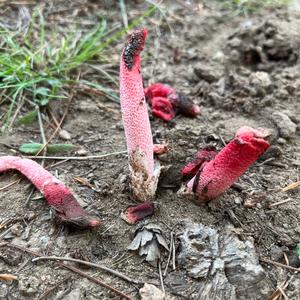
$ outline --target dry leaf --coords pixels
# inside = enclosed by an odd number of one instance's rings
[[[161,249],[162,247],[169,251],[169,248],[165,240],[162,235],[162,230],[160,226],[152,223],[150,223],[138,229],[135,234],[135,237],[131,243],[126,249],[133,250],[138,250],[139,256],[146,256],[145,260],[151,264],[155,266],[158,260],[161,256]]]

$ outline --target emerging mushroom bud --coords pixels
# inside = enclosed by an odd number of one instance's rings
[[[174,89],[170,87],[160,83],[156,83],[151,85],[145,89],[145,95],[147,100],[151,106],[153,115],[157,116],[167,122],[174,118],[176,113],[182,114],[186,116],[193,117],[200,114],[200,106],[196,105],[187,97],[181,93],[177,93]]]
[[[188,191],[195,193],[200,201],[209,201],[219,196],[235,182],[266,150],[269,146],[269,144],[265,139],[269,134],[267,131],[259,129],[255,129],[245,126],[237,130],[236,137],[217,154],[214,159],[206,163],[202,169],[201,167],[195,177],[188,182],[187,187]]]
[[[16,170],[20,172],[29,179],[44,196],[51,208],[52,208],[55,215],[58,220],[68,225],[72,225],[82,229],[99,227],[100,221],[98,218],[90,216],[80,205],[67,187],[63,183],[48,172],[40,165],[34,161],[29,159],[24,159],[12,156],[4,156],[0,158],[0,173],[12,170]]]
[[[141,71],[141,62],[140,53],[143,49],[148,30],[144,29],[134,31],[128,38],[128,40],[123,50],[120,63],[120,97],[123,122],[128,150],[131,185],[133,193],[138,200],[143,201],[149,201],[155,196],[160,169],[158,163],[154,164],[153,145],[152,135],[144,92]]]

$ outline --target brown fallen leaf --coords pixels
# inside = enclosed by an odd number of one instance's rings
[[[4,281],[9,282],[15,280],[17,280],[17,276],[9,274],[0,274],[0,281]]]

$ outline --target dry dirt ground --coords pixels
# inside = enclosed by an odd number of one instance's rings
[[[149,221],[160,225],[166,240],[170,243],[170,232],[180,235],[184,220],[209,226],[220,231],[229,226],[241,242],[249,241],[254,244],[257,257],[265,258],[295,267],[300,266],[295,249],[300,240],[300,205],[299,189],[281,193],[280,189],[299,179],[300,157],[300,65],[299,56],[300,34],[300,13],[284,9],[264,11],[248,17],[238,16],[200,6],[195,10],[178,0],[163,4],[168,9],[165,18],[158,12],[142,21],[141,25],[148,28],[149,34],[142,58],[142,67],[145,85],[154,82],[168,83],[191,98],[202,107],[202,114],[196,118],[177,117],[169,124],[151,116],[151,123],[155,142],[169,141],[171,151],[160,158],[162,165],[166,167],[161,177],[157,193],[157,211]],[[82,232],[59,227],[52,219],[46,202],[35,194],[26,206],[25,203],[31,189],[26,179],[0,191],[0,223],[8,220],[7,227],[0,229],[1,243],[9,242],[44,255],[77,257],[108,266],[142,282],[150,282],[160,287],[158,268],[150,265],[135,253],[126,250],[138,225],[129,226],[120,218],[120,214],[126,207],[135,204],[131,196],[126,178],[128,171],[126,154],[107,157],[101,160],[64,161],[56,165],[54,160],[46,160],[46,167],[71,187],[87,210],[101,218],[102,226],[99,230]],[[267,128],[273,133],[270,150],[238,180],[239,189],[230,189],[216,201],[197,206],[176,193],[182,183],[180,169],[200,148],[212,143],[219,149],[234,136],[235,130],[242,125]],[[0,299],[39,299],[45,292],[50,291],[43,299],[121,299],[118,295],[49,261],[31,262],[34,255],[2,245],[0,251],[0,273],[15,274],[19,280],[11,283],[0,282]],[[71,142],[86,149],[89,156],[121,151],[126,149],[119,105],[101,96],[76,93],[63,127],[71,134]],[[111,24],[122,25],[122,17],[117,4],[100,4],[96,1],[67,2],[57,1],[56,6],[46,6],[46,22],[61,22],[63,26],[96,23],[102,13]],[[242,293],[227,299],[265,299],[273,293],[278,286],[288,281],[284,290],[289,299],[300,299],[299,288],[300,276],[291,270],[261,261],[264,272],[265,287],[248,297]],[[185,265],[176,263],[176,271],[170,265],[164,288],[175,299],[209,299],[197,293],[197,284],[202,280],[209,282],[210,278],[194,278],[188,275]],[[90,275],[104,281],[135,299],[139,299],[138,286],[99,270],[74,265]],[[41,142],[38,124],[16,128],[1,137],[1,142],[13,145],[31,141]],[[130,21],[146,10],[146,3],[130,1],[126,9]],[[111,50],[111,66],[117,79],[119,53],[125,40],[124,36]],[[22,177],[11,172],[0,176],[0,188]],[[53,102],[52,106],[59,120],[64,110],[64,102]],[[73,180],[74,176],[80,176],[96,187],[95,191]],[[259,203],[249,209],[243,205],[251,197],[257,197]],[[16,9],[8,9],[1,16],[6,20],[14,15]],[[0,155],[15,154],[0,144]],[[182,250],[181,240],[175,239],[176,255]],[[175,275],[182,280],[179,287],[171,280]],[[163,252],[162,267],[166,266],[168,253]],[[98,80],[95,70],[84,75]],[[47,137],[51,135],[51,128],[46,128]],[[13,229],[3,236],[4,232],[13,225]],[[56,142],[65,142],[57,137]]]

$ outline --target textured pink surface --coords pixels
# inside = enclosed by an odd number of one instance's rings
[[[201,200],[202,199],[208,201],[219,196],[221,194],[233,184],[265,151],[269,147],[269,143],[263,139],[269,134],[266,131],[255,129],[248,127],[243,127],[238,130],[235,138],[220,151],[214,159],[205,165],[200,175],[198,182],[193,183],[197,177],[197,175],[187,183],[188,190],[194,190]]]
[[[0,158],[0,173],[11,170],[16,170],[20,172],[30,180],[34,184],[36,188],[42,192],[49,205],[53,208],[60,221],[83,228],[99,227],[100,221],[96,218],[92,217],[85,211],[83,209],[71,193],[69,189],[59,180],[52,175],[40,165],[34,161],[29,159],[24,159],[12,156],[4,156]]]
[[[175,116],[175,112],[171,103],[168,99],[169,98],[159,97],[153,97],[151,103],[152,101],[152,114],[157,117],[162,119],[168,122],[168,121],[172,120]]]
[[[196,175],[199,170],[204,168],[205,164],[213,159],[214,159],[217,154],[215,147],[207,147],[205,148],[200,150],[196,153],[195,157],[192,161],[188,163],[182,168],[181,172],[184,178],[191,178]]]
[[[153,144],[152,135],[147,107],[145,99],[142,79],[141,70],[141,62],[140,53],[143,49],[144,42],[147,34],[146,28],[142,30],[138,30],[129,36],[127,45],[123,51],[120,63],[120,96],[122,115],[128,150],[129,154],[139,149],[145,154],[146,159],[147,169],[149,176],[153,176],[154,163],[153,152]],[[127,48],[133,52],[133,64],[128,67],[128,63],[125,62]],[[130,47],[136,40],[136,38],[141,39],[142,36],[143,40],[137,40],[141,43],[139,48],[134,47]]]
[[[162,119],[167,122],[171,120],[175,117],[176,113],[191,117],[197,116],[201,112],[199,106],[194,104],[189,98],[182,94],[177,92],[172,88],[168,86],[161,83],[156,83],[151,85],[145,89],[145,95],[147,100],[151,106],[153,115],[157,117]]]
[[[145,89],[145,95],[150,104],[152,104],[151,101],[154,97],[162,97],[166,98],[171,94],[176,94],[175,90],[172,88],[168,86],[161,83],[154,83]]]

